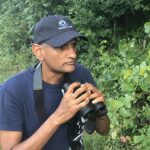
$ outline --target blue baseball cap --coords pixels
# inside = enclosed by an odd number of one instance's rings
[[[53,47],[59,47],[63,45],[69,41],[75,38],[82,37],[80,38],[84,38],[84,36],[79,33],[75,28],[71,21],[66,17],[61,15],[50,15],[46,17],[45,17],[38,22],[34,27],[33,36],[33,43],[42,44],[40,43],[45,43],[51,45]]]

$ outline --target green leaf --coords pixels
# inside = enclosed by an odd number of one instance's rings
[[[131,103],[134,99],[134,97],[130,95],[126,94],[125,95],[125,96],[118,99],[124,104],[124,106],[127,108],[131,108]]]
[[[142,90],[147,91],[150,89],[150,76],[147,77],[141,80],[140,85],[142,89]]]
[[[124,108],[121,108],[119,112],[120,112],[121,117],[125,118],[126,117],[131,117],[131,111],[130,113],[129,109],[127,109],[123,107]],[[128,121],[127,120],[127,122],[128,122]]]
[[[144,74],[147,69],[147,67],[146,62],[142,62],[140,65],[140,70],[139,75],[144,76]]]
[[[150,119],[150,108],[148,107],[147,107],[143,110],[145,111],[141,114],[145,117],[147,118],[145,119]]]
[[[133,139],[134,143],[137,144],[143,141],[144,140],[144,136],[134,136]]]
[[[128,69],[124,71],[123,79],[126,79],[131,76],[132,72],[132,70],[130,69]]]
[[[145,33],[150,34],[150,22],[146,22],[144,25]]]
[[[112,101],[108,101],[109,107],[110,105],[110,110],[112,111],[116,111],[124,105],[121,101],[117,100],[110,100]]]
[[[125,91],[127,92],[134,91],[135,83],[131,82],[124,82],[124,84],[123,82],[121,86],[122,90],[122,91],[126,92]]]

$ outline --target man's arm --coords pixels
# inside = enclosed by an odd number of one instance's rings
[[[87,105],[89,101],[88,99],[89,93],[85,91],[87,91],[86,86],[83,86],[74,93],[74,97],[72,94],[74,92],[74,88],[79,86],[79,83],[75,82],[76,83],[71,84],[66,92],[63,97],[60,104],[56,110],[40,127],[34,134],[24,141],[20,141],[22,140],[22,132],[12,131],[0,131],[0,144],[2,148],[2,150],[27,150],[31,149],[34,150],[38,150],[42,149],[47,142],[61,125],[69,120],[81,109]],[[79,97],[80,94],[84,92],[86,92],[81,96]]]
[[[95,125],[96,130],[99,134],[104,135],[108,135],[110,128],[110,120],[108,116],[106,115],[104,116],[103,116],[100,118],[96,118]]]
[[[34,150],[38,150],[42,149],[42,148],[46,143],[49,139],[55,132],[58,128],[60,125],[55,121],[57,120],[54,115],[51,115],[42,125],[33,135],[26,140],[22,142],[21,143],[22,136],[22,132],[14,131],[0,131],[0,144],[2,148],[2,150],[27,150],[31,149]]]
[[[100,118],[97,117],[92,119],[91,121],[95,122],[95,127],[97,132],[102,135],[107,135],[109,133],[110,127],[110,120],[108,116],[106,115],[104,116],[103,116]],[[95,104],[99,102],[104,102],[104,97],[102,93],[95,87],[91,84],[89,83],[85,83],[86,87],[87,87],[88,91],[92,92],[91,93],[89,97],[90,100],[92,100],[92,103]]]
[[[0,130],[0,145],[2,149],[3,150],[10,150],[13,146],[18,144],[19,143],[20,143],[22,136],[22,132],[16,131],[8,131]]]

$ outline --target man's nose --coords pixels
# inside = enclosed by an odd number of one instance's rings
[[[77,56],[77,52],[76,47],[72,46],[69,46],[68,48],[69,52],[68,50],[69,57],[76,58]]]

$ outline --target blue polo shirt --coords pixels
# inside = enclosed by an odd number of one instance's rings
[[[14,76],[9,79],[3,84],[0,87],[0,130],[19,131],[23,132],[23,140],[24,140],[31,136],[40,126],[37,115],[35,105],[33,89],[33,80],[34,68],[30,68]],[[49,84],[43,81],[44,101],[45,105],[46,115],[49,116],[55,111],[59,104],[63,96],[62,92],[61,92],[65,81],[62,81],[61,83],[54,85]],[[67,131],[68,127],[67,123],[63,124],[59,128],[49,140],[43,149],[46,150],[69,150],[68,135]],[[73,81],[77,81],[82,80],[86,82],[93,83],[91,84],[95,85],[95,83],[89,71],[81,65],[80,64],[76,64],[76,70],[69,74],[69,78]]]

